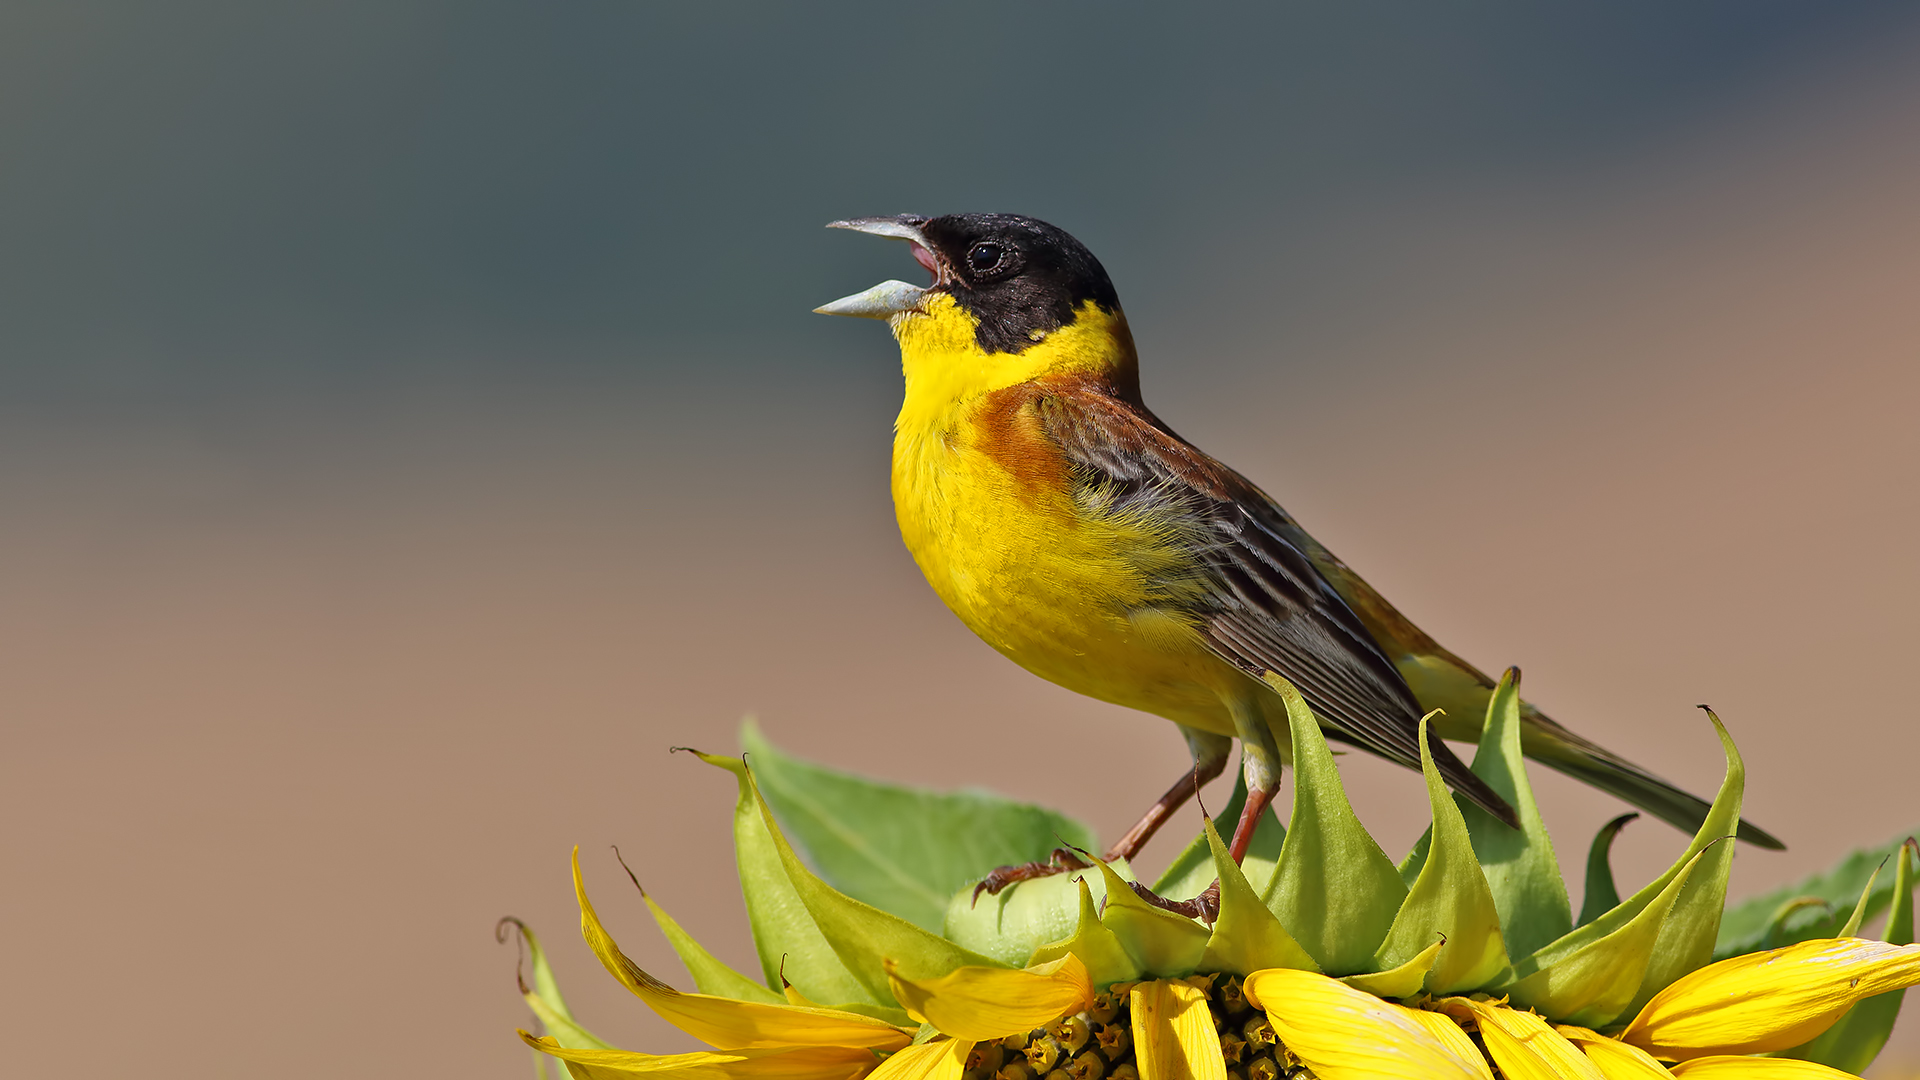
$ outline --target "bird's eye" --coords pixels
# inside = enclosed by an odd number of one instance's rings
[[[1005,259],[1005,250],[1000,244],[988,242],[977,244],[970,249],[967,255],[968,267],[977,274],[988,273],[1001,266]]]

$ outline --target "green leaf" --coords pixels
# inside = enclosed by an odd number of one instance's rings
[[[1661,990],[1683,976],[1711,962],[1735,852],[1744,788],[1744,761],[1725,727],[1711,709],[1704,709],[1720,740],[1726,760],[1726,772],[1696,843],[1700,841],[1707,827],[1719,825],[1726,843],[1708,837],[1685,886],[1663,922],[1643,982],[1627,1011],[1635,1012]]]
[[[1220,883],[1219,912],[1200,963],[1205,970],[1244,975],[1267,968],[1291,968],[1318,972],[1320,968],[1279,922],[1245,876],[1216,830],[1210,817],[1203,822],[1203,835],[1209,843],[1215,873]]]
[[[1147,975],[1155,977],[1177,977],[1192,974],[1204,953],[1210,934],[1202,924],[1145,903],[1105,861],[1095,860],[1106,884],[1106,904],[1099,920],[1113,932],[1127,954],[1134,959]]]
[[[1136,959],[1129,953],[1114,931],[1102,923],[1088,880],[1092,875],[1083,875],[1075,878],[1078,897],[1077,925],[1072,935],[1062,940],[1042,946],[1027,960],[1027,967],[1049,962],[1071,952],[1087,967],[1092,984],[1101,989],[1117,982],[1137,980],[1144,972]],[[1102,874],[1101,889],[1104,897],[1106,885]]]
[[[1898,845],[1897,841],[1854,851],[1829,870],[1735,904],[1723,916],[1714,955],[1719,959],[1820,937],[1834,937],[1845,920],[1843,905],[1852,904],[1877,868]],[[1806,906],[1796,912],[1779,931],[1770,935],[1771,923],[1784,906],[1802,897],[1825,901],[1826,910],[1817,912]],[[1870,920],[1886,907],[1892,892],[1892,883],[1884,880],[1872,893],[1865,916]]]
[[[1610,863],[1610,847],[1624,826],[1640,816],[1636,811],[1620,815],[1602,826],[1592,842],[1587,860],[1582,910],[1577,925],[1586,925],[1620,903]]]
[[[1849,1073],[1860,1074],[1872,1063],[1886,1043],[1897,1020],[1906,990],[1886,992],[1859,1002],[1823,1034],[1803,1046],[1783,1052],[1780,1056],[1818,1062]],[[1920,845],[1911,837],[1895,850],[1896,867],[1890,897],[1890,910],[1884,940],[1892,944],[1911,944],[1914,936],[1914,914],[1913,891],[1916,861],[1920,856]],[[1872,886],[1868,887],[1855,911],[1862,914]]]
[[[961,966],[1003,966],[986,957],[962,948],[899,917],[880,910],[832,889],[802,863],[780,830],[770,808],[754,786],[751,770],[743,770],[748,788],[754,796],[776,852],[792,888],[843,965],[883,1004],[895,1004],[886,968],[892,963],[905,977],[916,979],[938,978]]]
[[[931,931],[939,932],[953,893],[998,867],[1045,860],[1051,851],[1065,844],[1096,850],[1097,841],[1089,827],[1058,813],[981,791],[939,793],[867,780],[791,757],[769,743],[752,720],[745,721],[740,735],[761,792],[825,881],[845,894]]]
[[[1172,900],[1192,899],[1209,886],[1217,876],[1211,847],[1204,829],[1175,858],[1151,888],[1157,895]],[[1286,831],[1269,805],[1258,824],[1251,845],[1240,865],[1241,871],[1263,902],[1270,902],[1275,870]],[[1246,798],[1244,771],[1236,768],[1233,794],[1217,816],[1218,821],[1239,822]]]
[[[1012,967],[1025,967],[1038,947],[1070,937],[1079,923],[1079,895],[1086,880],[1091,878],[1099,900],[1104,901],[1105,885],[1101,876],[1089,868],[1018,882],[995,895],[983,893],[976,898],[972,887],[964,887],[949,900],[941,935],[951,942]]]
[[[1509,966],[1499,913],[1487,881],[1477,861],[1464,817],[1439,775],[1427,744],[1428,719],[1422,718],[1419,730],[1423,774],[1433,815],[1428,854],[1373,962],[1381,969],[1401,966],[1422,955],[1438,937],[1447,943],[1437,959],[1427,961],[1426,989],[1435,996],[1479,989]]]
[[[1269,902],[1276,917],[1312,958],[1329,974],[1351,974],[1371,971],[1374,952],[1385,938],[1408,891],[1394,866],[1354,815],[1332,755],[1319,725],[1295,686],[1271,672],[1264,679],[1282,696],[1286,707],[1295,774],[1293,806]]]
[[[783,971],[785,979],[810,1000],[825,1002],[859,1002],[893,1005],[890,990],[884,998],[875,996],[840,960],[788,877],[774,839],[763,815],[747,768],[741,759],[692,751],[704,762],[732,773],[738,787],[733,828],[737,867],[756,948],[768,987],[780,990]]]
[[[1514,808],[1521,826],[1516,830],[1465,799],[1456,797],[1501,919],[1507,952],[1521,958],[1566,934],[1572,927],[1571,907],[1548,833],[1540,816],[1523,763],[1519,714],[1518,669],[1508,668],[1491,697],[1481,737],[1471,769]]]
[[[1668,917],[1705,856],[1696,855],[1664,889],[1622,926],[1556,957],[1551,963],[1538,964],[1531,958],[1518,965],[1514,974],[1518,981],[1505,990],[1515,1004],[1532,1008],[1560,1022],[1598,1028],[1624,1014],[1644,979]]]
[[[786,998],[737,971],[715,957],[677,923],[642,887],[641,895],[669,943],[688,971],[700,993],[750,1001],[781,1004]]]
[[[550,965],[535,933],[518,919],[509,917],[501,920],[496,929],[496,934],[503,934],[507,926],[512,926],[526,947],[533,972],[533,983],[530,988],[523,978],[519,980],[523,996],[550,1035],[563,1047],[578,1049],[612,1049],[610,1045],[588,1032],[575,1021],[559,990]]]

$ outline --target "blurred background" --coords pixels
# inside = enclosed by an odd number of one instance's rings
[[[861,213],[1017,210],[1062,224],[1105,260],[1139,335],[1148,400],[1176,429],[1252,477],[1427,630],[1487,670],[1521,664],[1529,696],[1569,725],[1707,794],[1721,758],[1696,702],[1713,703],[1747,754],[1749,813],[1791,848],[1741,853],[1735,896],[1775,886],[1920,824],[1912,693],[1920,500],[1920,16],[1896,3],[1333,4],[1179,8],[1093,3],[909,5],[96,2],[29,0],[0,8],[0,892],[12,936],[1,1001],[14,1075],[92,1074],[108,1062],[151,1076],[528,1075],[512,949],[492,941],[495,918],[514,913],[544,933],[581,1020],[624,1046],[688,1048],[604,975],[579,941],[565,865],[577,842],[605,918],[640,964],[686,982],[607,850],[617,842],[655,896],[722,957],[752,968],[727,837],[731,781],[667,747],[730,750],[747,712],[790,752],[905,782],[987,787],[1061,808],[1114,837],[1184,765],[1172,726],[1070,695],[1017,670],[970,636],[927,589],[898,542],[885,485],[898,356],[881,325],[809,315],[811,306],[914,270],[903,247],[819,227]],[[1421,785],[1392,765],[1346,757],[1359,811],[1397,858],[1425,824]],[[1568,862],[1620,805],[1550,772],[1535,780]],[[1685,837],[1644,819],[1615,848],[1623,883],[1657,873]],[[1912,1004],[1882,1067],[1920,1063]],[[1142,859],[1156,868],[1198,827],[1189,815]]]

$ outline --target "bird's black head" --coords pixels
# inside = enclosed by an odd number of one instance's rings
[[[944,292],[977,321],[976,342],[987,352],[1019,353],[1053,330],[1073,323],[1082,304],[1090,301],[1109,313],[1118,312],[1118,298],[1105,270],[1087,248],[1064,230],[1030,217],[1007,214],[958,214],[929,218],[913,215],[834,222],[834,226],[910,240],[916,260],[931,272],[934,280],[926,292]],[[827,313],[883,317],[917,302],[910,286],[897,282],[864,293],[818,310]]]
[[[977,341],[988,352],[1018,353],[1049,332],[1073,322],[1080,306],[1089,300],[1110,313],[1118,309],[1118,298],[1106,271],[1088,249],[1064,230],[1033,218],[1006,214],[954,214],[929,219],[919,226],[936,261],[936,286],[946,290],[960,307],[978,320]]]

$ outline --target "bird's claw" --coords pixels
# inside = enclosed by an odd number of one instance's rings
[[[1161,897],[1139,881],[1129,883],[1136,894],[1147,903],[1180,916],[1199,920],[1211,926],[1217,919],[1220,905],[1220,886],[1217,880],[1192,900],[1176,901]]]
[[[973,892],[972,901],[976,903],[981,894],[996,895],[1013,884],[1075,870],[1087,869],[1090,864],[1073,852],[1063,848],[1056,848],[1050,854],[1048,861],[1000,867],[991,872],[977,884]]]

